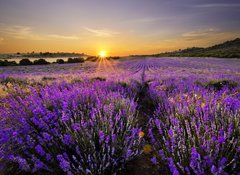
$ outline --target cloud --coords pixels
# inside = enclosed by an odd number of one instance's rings
[[[0,27],[0,32],[8,36],[9,37],[15,38],[18,39],[23,39],[38,40],[42,40],[45,39],[41,36],[37,35],[33,33],[33,29],[31,27],[27,26],[14,25],[10,25],[2,24],[1,22]]]
[[[126,21],[126,22],[137,23],[148,23],[157,21],[163,19],[161,18],[147,17],[143,18],[139,18]]]
[[[55,39],[72,40],[78,40],[79,38],[78,36],[72,35],[64,35],[54,34],[46,35],[48,34],[42,35],[36,34],[33,29],[32,27],[27,26],[13,25],[9,25],[1,23],[0,24],[0,33],[1,33],[6,36],[9,37],[17,39],[21,39],[36,40],[44,40]]]
[[[58,39],[71,40],[77,40],[80,38],[77,36],[69,36],[54,34],[50,34],[52,35],[48,35],[49,37]]]
[[[176,20],[182,18],[180,17],[167,16],[164,16],[160,17],[147,17],[132,19],[125,21],[127,23],[151,23],[159,21],[170,20]]]
[[[203,4],[197,5],[194,7],[205,8],[231,8],[235,7],[237,7],[235,8],[240,7],[240,3],[210,3],[208,4]]]
[[[193,39],[197,39],[202,38],[208,36],[217,32],[219,32],[219,29],[213,28],[209,28],[207,29],[201,29],[194,31],[187,32],[182,34],[183,37],[189,40]]]
[[[120,33],[118,32],[117,32],[105,29],[94,29],[86,27],[82,28],[89,32],[93,34],[98,37],[113,37],[118,34]]]

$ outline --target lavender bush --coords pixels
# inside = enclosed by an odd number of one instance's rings
[[[157,164],[156,159],[160,162],[167,162],[166,165],[171,173],[175,175],[180,174],[237,174],[240,170],[240,142],[239,138],[240,130],[239,124],[240,120],[240,110],[239,89],[230,90],[226,87],[220,91],[213,91],[213,89],[207,89],[194,85],[194,83],[173,83],[177,81],[167,81],[160,86],[156,83],[152,88],[152,94],[154,94],[157,105],[150,123],[149,131],[149,135],[154,148],[159,153],[152,158],[156,161],[153,163]]]
[[[34,66],[26,67],[22,66],[2,68],[0,70],[0,174],[94,174],[139,174],[175,174],[240,174],[240,158],[240,84],[240,63],[239,59],[185,58],[128,58],[115,61],[109,61],[108,67],[97,62],[87,62],[81,65],[77,64]]]
[[[22,171],[29,172],[36,174],[85,174],[113,174],[121,171],[125,163],[140,153],[139,149],[140,141],[138,134],[139,130],[136,123],[136,105],[133,99],[134,96],[129,89],[124,88],[120,85],[112,83],[106,83],[98,81],[91,82],[85,82],[78,84],[69,84],[65,83],[59,84],[55,84],[41,88],[32,88],[27,94],[18,90],[13,94],[2,100],[0,109],[1,117],[1,160],[7,162],[13,162],[17,163]],[[6,167],[5,172],[11,167]]]

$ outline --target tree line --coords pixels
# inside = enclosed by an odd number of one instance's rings
[[[23,58],[25,59],[21,59],[19,63],[15,62],[17,61],[5,60],[0,60],[0,66],[16,66],[20,65],[24,66],[29,65],[46,65],[51,64],[51,63],[42,58],[40,59],[39,59],[32,61],[27,58]],[[67,62],[62,59],[57,59],[55,63],[54,61],[52,64],[56,63],[58,64],[75,63],[83,63],[85,61],[84,58],[68,58]]]

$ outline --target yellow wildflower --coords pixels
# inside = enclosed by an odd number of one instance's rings
[[[144,144],[143,151],[145,154],[148,154],[152,152],[152,146],[148,144],[146,144],[145,146]]]

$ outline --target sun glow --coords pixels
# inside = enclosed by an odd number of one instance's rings
[[[106,56],[106,51],[100,51],[99,55],[100,55],[101,58],[105,58]]]
[[[113,69],[112,60],[111,62],[110,58],[105,50],[101,50],[98,54],[98,58],[97,61],[98,65],[97,66],[96,73],[98,74],[102,73],[103,70],[107,70],[111,71],[115,70]]]

